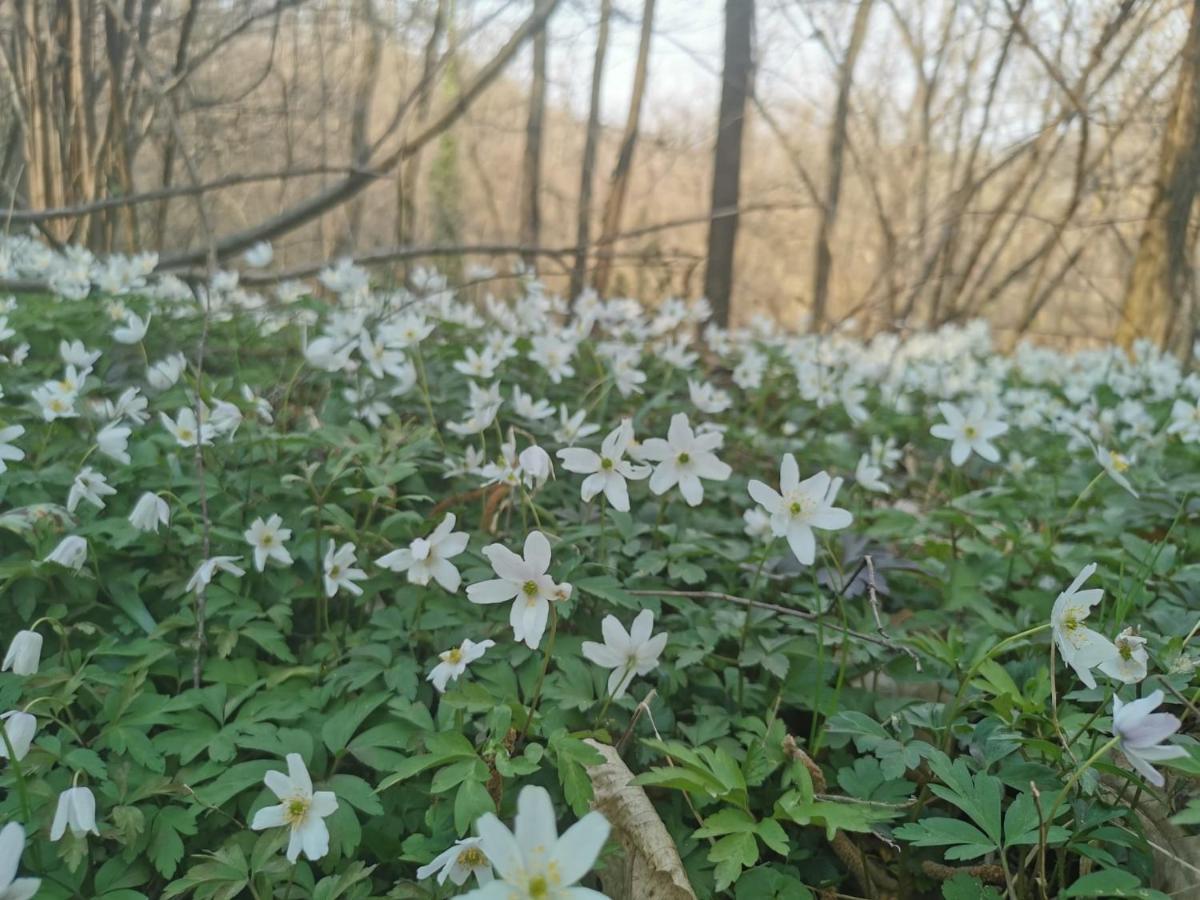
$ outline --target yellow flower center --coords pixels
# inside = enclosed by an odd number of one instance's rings
[[[538,586],[534,580],[527,580],[522,587],[522,592],[529,598],[535,598],[538,594]]]
[[[330,568],[329,573],[330,577],[335,579],[341,576],[341,567],[335,564]]]
[[[682,452],[678,454],[677,460],[679,464],[685,465],[690,462],[690,455],[686,452]]]
[[[457,664],[461,662],[463,658],[463,654],[460,648],[454,648],[446,652],[444,656],[445,661],[455,664]]]
[[[185,441],[189,441],[193,439],[194,434],[191,429],[185,428],[179,428],[179,436],[181,440]]]
[[[528,887],[528,893],[530,898],[544,898],[549,896],[549,886],[546,880],[543,876],[537,876],[530,881]]]
[[[273,542],[273,536],[269,533],[267,533],[262,536],[261,541],[264,546],[270,546]]]
[[[614,465],[613,461],[606,457],[601,459],[600,465],[602,469],[607,470],[613,469]]]
[[[1123,472],[1127,470],[1130,465],[1128,460],[1121,454],[1116,452],[1110,453],[1112,467],[1118,472]]]
[[[1129,661],[1132,656],[1132,649],[1128,643],[1123,642],[1118,645],[1119,656],[1124,660]]]
[[[972,439],[978,435],[978,431],[974,425],[966,425],[964,428],[964,434],[967,438]]]
[[[284,803],[284,818],[286,823],[293,827],[300,825],[306,817],[309,809],[310,803],[307,799],[300,797],[295,797]]]
[[[487,860],[483,852],[477,847],[470,847],[460,852],[458,859],[458,864],[472,868],[480,867],[486,864]]]

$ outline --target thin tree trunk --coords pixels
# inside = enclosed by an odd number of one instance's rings
[[[645,0],[642,19],[638,51],[628,113],[616,164],[610,178],[610,187],[603,214],[601,231],[597,246],[597,257],[592,278],[593,287],[602,297],[606,293],[611,270],[611,245],[619,231],[631,173],[648,73],[648,65],[653,33],[653,26],[656,0]]]
[[[544,25],[533,38],[532,77],[522,169],[520,221],[520,243],[533,247],[539,245],[541,229],[541,208],[540,203],[543,133],[546,98],[546,82],[548,47],[548,26]],[[534,259],[530,257],[525,259],[526,265],[533,265]]]
[[[608,41],[609,23],[612,5],[611,0],[601,0],[601,5],[592,75],[590,101],[582,163],[577,217],[576,244],[577,250],[571,275],[568,296],[573,304],[583,290],[587,269],[590,233],[591,205],[596,154],[600,131],[600,109],[603,72]]]
[[[708,236],[705,293],[713,308],[714,318],[720,326],[727,326],[730,320],[735,248],[738,221],[737,210],[739,201],[743,126],[753,67],[754,0],[726,0],[723,72],[711,197],[711,217]]]
[[[830,240],[837,219],[842,180],[849,113],[849,100],[857,59],[865,39],[874,0],[859,0],[852,26],[849,43],[838,76],[838,86],[834,117],[830,130],[824,202],[819,210],[818,231],[816,242],[812,310],[810,328],[818,333],[823,327],[827,312],[829,283],[832,267]]]
[[[395,236],[397,244],[403,245],[413,242],[416,234],[416,202],[417,182],[422,155],[418,149],[399,167],[396,174],[396,205]],[[417,122],[423,122],[427,117],[431,100],[433,76],[438,60],[438,50],[446,25],[448,14],[448,0],[437,0],[429,39],[425,48],[421,79],[417,97]]]
[[[1189,225],[1200,176],[1200,0],[1192,0],[1190,23],[1169,118],[1164,129],[1154,194],[1130,275],[1116,340],[1128,349],[1139,336],[1147,338],[1164,345],[1172,330],[1172,319],[1181,306],[1190,310],[1190,303],[1185,302],[1192,288],[1188,241]],[[1175,333],[1191,335],[1192,324],[1176,323]],[[1190,347],[1176,346],[1177,350],[1190,352]]]

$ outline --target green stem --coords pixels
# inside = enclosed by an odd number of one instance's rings
[[[1113,737],[1104,744],[1073,772],[1069,780],[1058,794],[1045,819],[1048,828],[1052,824],[1056,813],[1070,791],[1082,776],[1092,765],[1120,742],[1118,737]]]
[[[551,601],[550,606],[550,627],[541,668],[532,697],[530,706],[526,720],[516,744],[521,746],[526,738],[539,703],[542,689],[548,670],[554,646],[557,628],[557,613],[555,605]]]

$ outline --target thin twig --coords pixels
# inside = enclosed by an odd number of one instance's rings
[[[635,590],[629,592],[632,596],[681,597],[700,599],[716,599],[747,607],[761,609],[808,621],[820,621],[823,617],[807,611],[746,598],[721,592],[706,591],[652,590]],[[830,622],[824,622],[823,626],[859,640],[904,653],[912,659],[917,670],[921,672],[921,664],[918,654],[912,649],[902,645],[886,635],[880,636],[867,634]]]

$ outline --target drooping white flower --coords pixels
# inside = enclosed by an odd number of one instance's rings
[[[238,556],[217,556],[202,561],[185,587],[185,590],[198,592],[206,588],[218,571],[222,571],[237,577],[245,576],[244,570],[235,563],[242,558]]]
[[[714,431],[696,434],[689,424],[687,414],[677,413],[671,419],[667,439],[651,438],[641,442],[641,458],[659,463],[650,477],[649,488],[656,495],[661,495],[677,485],[688,506],[697,506],[702,502],[704,491],[701,479],[724,481],[728,479],[732,471],[731,467],[719,459],[714,452],[723,442],[723,435]]]
[[[565,470],[587,476],[581,486],[581,498],[588,502],[602,491],[614,509],[628,513],[630,506],[626,481],[645,479],[650,473],[650,467],[633,463],[623,458],[633,440],[632,422],[627,419],[605,437],[599,454],[587,448],[564,448],[556,452]]]
[[[769,515],[773,534],[786,539],[796,558],[802,565],[811,565],[815,558],[816,543],[813,529],[836,530],[848,527],[852,522],[852,516],[847,510],[833,506],[842,483],[840,478],[834,479],[824,470],[801,482],[796,458],[788,452],[782,459],[780,470],[780,492],[776,491],[761,481],[751,480],[747,487],[752,498],[762,506]]]
[[[531,649],[537,649],[543,636],[549,615],[550,604],[561,598],[564,591],[570,592],[570,585],[557,585],[548,574],[551,558],[551,547],[546,537],[540,531],[533,531],[525,538],[524,559],[496,542],[482,549],[499,578],[470,585],[467,589],[468,599],[476,604],[495,604],[513,601],[510,617],[515,639],[524,642]]]
[[[323,819],[336,811],[339,802],[332,791],[314,791],[310,776],[301,756],[296,753],[289,753],[286,758],[288,774],[273,770],[265,774],[264,783],[279,800],[279,804],[262,808],[257,811],[251,823],[252,830],[288,826],[290,833],[286,856],[289,862],[295,862],[302,850],[309,860],[317,860],[327,854],[329,847],[329,831]]]
[[[133,312],[128,312],[123,325],[113,330],[113,337],[117,342],[128,345],[136,344],[143,340],[147,332],[150,321],[149,315],[145,320]]]
[[[719,414],[727,410],[732,404],[732,399],[727,391],[721,390],[706,382],[688,379],[689,391],[689,396],[692,403],[700,412],[711,415]]]
[[[355,596],[362,595],[363,590],[356,582],[367,579],[367,574],[363,569],[355,567],[356,557],[355,543],[347,542],[338,547],[336,541],[330,540],[324,560],[323,582],[327,597],[333,597],[342,587]]]
[[[474,874],[479,885],[485,885],[493,881],[492,867],[481,847],[482,840],[476,836],[460,840],[437,856],[431,862],[417,870],[417,880],[424,880],[437,872],[437,884],[444,884],[448,880],[460,887]]]
[[[190,406],[179,409],[174,421],[165,413],[160,413],[160,419],[164,427],[176,440],[181,447],[195,447],[198,441],[204,445],[211,445],[213,435],[213,426],[209,423],[198,424],[195,411]]]
[[[476,822],[483,852],[495,869],[497,880],[476,889],[462,899],[468,900],[599,900],[603,896],[594,891],[573,886],[592,868],[609,834],[609,824],[601,813],[594,811],[587,814],[559,837],[550,793],[538,786],[526,785],[518,795],[516,820],[511,831],[493,814],[487,813]]]
[[[855,472],[855,480],[862,487],[867,490],[884,493],[890,492],[890,488],[882,479],[882,469],[873,461],[868,453],[864,453],[858,461]]]
[[[90,467],[84,467],[76,476],[70,489],[66,505],[69,512],[74,512],[81,500],[86,500],[101,510],[106,506],[103,497],[115,494],[116,490],[109,485],[104,475],[94,470]]]
[[[455,532],[456,516],[448,512],[444,519],[427,538],[415,538],[408,547],[394,550],[376,560],[377,564],[394,572],[406,572],[408,581],[413,584],[427,585],[431,579],[435,581],[450,593],[456,593],[461,583],[459,570],[448,560],[464,552],[470,539],[467,532]]]
[[[96,438],[99,452],[125,465],[130,464],[131,458],[127,450],[131,429],[117,422],[111,422],[98,432]]]
[[[52,562],[73,570],[79,571],[86,560],[87,554],[87,542],[82,536],[70,535],[63,538],[55,548],[45,557],[44,562]]]
[[[151,365],[147,371],[147,381],[152,388],[159,391],[166,391],[176,383],[185,369],[187,364],[186,359],[182,353],[175,353]]]
[[[1115,654],[1110,658],[1100,663],[1099,667],[1105,674],[1126,684],[1133,684],[1141,681],[1147,676],[1148,654],[1145,648],[1147,641],[1135,632],[1133,628],[1127,627],[1114,639]]]
[[[0,725],[7,738],[7,743],[0,739],[0,758],[9,758],[8,748],[10,744],[15,758],[19,762],[27,755],[37,730],[37,721],[35,716],[19,710],[11,710],[0,715]],[[4,883],[3,875],[0,871],[0,886]],[[0,900],[5,897],[0,890]]]
[[[12,425],[0,429],[0,473],[7,471],[7,461],[21,461],[25,458],[24,450],[10,443],[23,435],[25,431],[24,427],[20,425]]]
[[[587,641],[582,643],[582,654],[589,660],[599,666],[613,670],[608,681],[608,693],[614,700],[622,698],[634,677],[647,675],[658,666],[660,656],[669,637],[666,632],[651,636],[653,625],[653,613],[648,609],[643,609],[635,618],[627,633],[616,617],[609,615],[602,620],[601,627],[604,640],[603,644]]]
[[[23,827],[18,822],[9,822],[0,831],[0,900],[31,900],[39,890],[41,882],[40,878],[17,878],[16,874],[25,843],[25,835]]]
[[[60,793],[50,833],[50,840],[55,842],[61,839],[69,828],[73,836],[77,838],[82,837],[88,833],[99,834],[96,822],[96,807],[94,794],[89,787],[73,786]]]
[[[284,545],[292,537],[292,530],[283,527],[282,518],[277,514],[273,514],[265,521],[259,516],[244,533],[244,537],[253,549],[255,568],[260,572],[264,571],[267,560],[272,559],[285,566],[291,566],[294,560]]]
[[[60,356],[64,363],[70,367],[76,368],[81,372],[87,373],[91,371],[95,363],[102,356],[101,351],[89,351],[80,340],[68,341],[64,339],[59,344]]]
[[[40,657],[43,641],[41,634],[32,630],[20,630],[13,636],[3,661],[0,671],[12,671],[15,675],[25,676],[37,673],[40,661]]]
[[[1188,756],[1188,750],[1176,745],[1164,745],[1164,741],[1181,728],[1181,721],[1174,714],[1153,712],[1163,703],[1164,696],[1162,690],[1156,690],[1150,696],[1125,704],[1115,695],[1113,699],[1113,711],[1112,734],[1119,739],[1118,747],[1135,769],[1153,785],[1162,788],[1166,779],[1150,764]]]
[[[169,525],[170,510],[166,500],[150,492],[145,492],[138,500],[128,518],[131,525],[139,531],[157,533],[160,524],[164,526]]]
[[[937,404],[946,421],[933,426],[930,432],[934,437],[951,441],[951,461],[956,466],[961,466],[972,452],[991,462],[996,462],[1000,459],[999,451],[990,440],[1007,432],[1009,426],[988,413],[986,400],[976,399],[965,413],[954,403],[944,401]]]
[[[1103,589],[1080,590],[1084,582],[1096,571],[1097,565],[1092,563],[1085,566],[1067,589],[1059,594],[1052,609],[1051,622],[1053,636],[1065,663],[1073,668],[1083,683],[1089,688],[1095,688],[1096,682],[1091,670],[1111,660],[1117,653],[1116,648],[1107,638],[1083,624],[1093,607],[1103,599]]]
[[[540,488],[553,474],[553,465],[548,453],[537,444],[533,444],[521,451],[518,457],[518,462],[523,481],[527,487],[531,489]]]
[[[493,640],[485,640],[477,643],[465,638],[460,646],[443,652],[439,656],[440,662],[433,667],[427,678],[434,686],[439,693],[443,693],[449,681],[457,680],[466,670],[468,665],[483,656],[486,650],[496,645]]]

